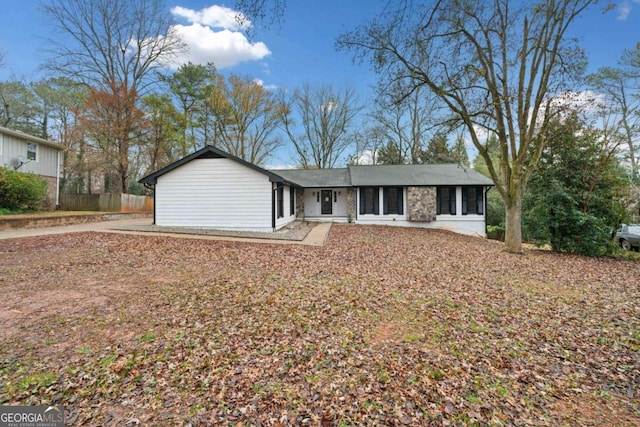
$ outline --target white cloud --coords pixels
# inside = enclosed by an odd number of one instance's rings
[[[171,9],[171,13],[175,16],[184,18],[191,23],[198,23],[209,27],[227,29],[237,31],[251,26],[251,22],[243,18],[242,14],[231,9],[221,6],[214,5],[207,8],[197,11],[183,7],[177,6]],[[241,20],[243,25],[239,25]],[[242,18],[240,21],[238,17]]]
[[[357,165],[371,165],[375,164],[378,156],[377,150],[364,150],[361,155],[357,156],[353,158],[353,163]]]
[[[617,19],[622,21],[626,20],[629,16],[633,8],[633,4],[632,3],[640,4],[640,0],[624,0],[624,1],[620,3],[617,7]]]
[[[568,112],[571,113],[576,112],[588,115],[601,110],[606,104],[606,99],[604,95],[595,92],[591,90],[587,90],[583,91],[567,91],[559,94],[554,98],[550,100],[552,106],[559,110],[562,113]],[[542,105],[543,109],[547,105],[543,103]]]
[[[292,164],[278,163],[280,164],[276,164],[270,165],[272,164],[267,164],[264,168],[267,170],[275,172],[277,174],[278,170],[287,170],[296,169],[300,167]]]
[[[273,84],[269,85],[265,85],[263,80],[261,79],[254,79],[254,82],[260,86],[261,86],[266,90],[270,90],[268,91],[275,90],[279,87],[278,86]]]
[[[175,69],[180,65],[189,61],[195,64],[205,64],[212,61],[218,69],[231,67],[241,62],[261,60],[272,53],[263,42],[250,42],[241,30],[251,25],[247,20],[242,27],[236,19],[237,12],[225,7],[213,6],[197,11],[179,6],[175,6],[171,11],[175,16],[186,19],[190,24],[186,25],[178,24],[174,26],[174,30],[187,46],[187,51],[180,57],[175,59],[170,66]]]

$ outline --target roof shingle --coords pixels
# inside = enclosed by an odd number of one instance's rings
[[[302,187],[309,188],[336,187],[348,187],[352,186],[348,168],[337,168],[335,169],[300,169],[278,170],[270,170],[275,174],[279,175],[287,181],[294,182]]]
[[[418,165],[385,165],[363,166],[349,166],[351,185],[356,186],[431,186],[456,185],[494,185],[490,179],[472,169],[456,164],[440,164]]]

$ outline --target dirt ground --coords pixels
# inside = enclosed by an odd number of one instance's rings
[[[640,425],[640,263],[626,260],[595,259],[531,250],[524,255],[505,254],[500,243],[441,231],[335,224],[324,247],[264,244],[101,233],[77,233],[0,241],[0,404],[64,404],[70,425],[355,425],[510,425],[625,426]]]

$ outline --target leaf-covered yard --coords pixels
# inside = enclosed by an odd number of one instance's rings
[[[326,247],[258,244],[110,234],[78,234],[0,241],[0,404],[63,404],[75,425],[390,425],[640,425],[640,262],[594,259],[531,250],[522,256],[503,253],[500,243],[438,231],[368,226],[334,225]]]

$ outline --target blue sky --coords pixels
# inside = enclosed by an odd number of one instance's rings
[[[226,7],[221,3],[202,0],[170,0],[165,3],[183,32],[190,41],[190,54],[184,58],[196,62],[214,61],[221,72],[248,75],[263,82],[267,87],[297,87],[304,83],[330,83],[338,86],[350,83],[366,90],[368,84],[373,83],[373,76],[366,67],[353,65],[349,56],[335,51],[334,44],[338,35],[371,17],[376,8],[382,8],[382,3],[362,1],[306,0],[289,1],[283,22],[268,29],[259,28],[253,40],[245,41],[242,33],[230,23],[220,19],[220,15],[228,11],[213,10],[213,6]],[[6,80],[14,76],[28,80],[36,80],[42,76],[37,67],[47,59],[41,47],[50,30],[36,0],[2,0],[0,19],[0,53],[4,54],[4,67],[0,71],[0,79]],[[216,44],[227,49],[207,49],[200,45],[209,40],[209,47]]]
[[[304,83],[317,84],[332,84],[336,89],[348,83],[355,88],[363,100],[367,99],[369,86],[375,83],[375,77],[366,65],[353,65],[349,54],[336,51],[334,45],[336,37],[375,16],[384,5],[385,1],[365,0],[289,0],[283,22],[268,29],[258,28],[253,40],[246,40],[242,32],[229,17],[229,12],[223,4],[205,0],[166,0],[167,8],[173,15],[190,47],[190,54],[184,58],[197,63],[215,62],[222,73],[234,73],[258,79],[268,88],[296,88]],[[33,82],[43,77],[37,68],[45,59],[41,46],[50,29],[39,9],[37,0],[2,0],[0,15],[0,53],[4,54],[4,66],[0,71],[0,80],[7,80],[14,76]],[[603,15],[603,3],[582,16],[573,29],[573,35],[579,38],[589,57],[589,73],[604,65],[615,65],[623,50],[631,48],[640,41],[640,0],[617,0],[615,9]],[[228,1],[227,6],[232,7],[234,1]]]

